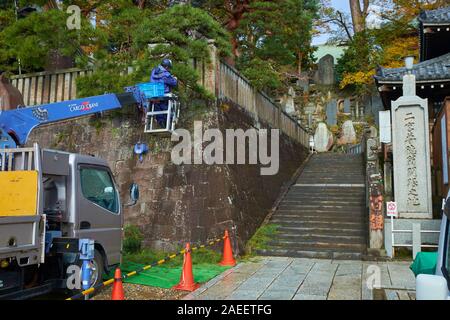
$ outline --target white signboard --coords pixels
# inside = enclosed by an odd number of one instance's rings
[[[397,203],[395,202],[388,202],[387,205],[387,216],[390,217],[398,218],[398,212]]]
[[[390,111],[380,111],[379,113],[380,133],[380,142],[383,143],[388,144],[392,142],[391,133],[391,115]]]

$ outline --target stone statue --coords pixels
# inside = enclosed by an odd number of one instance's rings
[[[8,110],[15,109],[20,105],[24,106],[24,101],[22,95],[19,90],[12,85],[4,74],[0,74],[0,110]]]

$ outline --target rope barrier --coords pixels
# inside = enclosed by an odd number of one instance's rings
[[[165,258],[136,270],[123,275],[122,280],[126,279],[133,276],[157,266],[161,265],[181,255],[183,255],[188,252],[184,249],[176,253],[170,255]],[[115,279],[111,277],[111,279],[101,282],[98,284],[71,297],[65,300],[75,300],[80,299],[87,295],[91,294],[102,288],[106,287],[113,284]],[[191,248],[190,252],[191,252],[208,247],[212,246],[222,241],[227,237],[224,236],[211,241],[206,244],[201,245]]]

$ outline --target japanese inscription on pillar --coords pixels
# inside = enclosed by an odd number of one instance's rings
[[[413,113],[409,112],[404,119],[406,132],[406,137],[404,142],[405,148],[405,154],[407,161],[407,203],[409,207],[420,206],[420,201],[418,191],[417,157],[417,149],[416,145],[417,139],[415,133],[416,119]]]
[[[427,101],[415,96],[407,96],[400,98],[392,103],[392,137],[394,161],[394,177],[395,199],[398,205],[399,218],[432,218],[431,183],[430,146],[429,136],[428,113],[428,106]]]

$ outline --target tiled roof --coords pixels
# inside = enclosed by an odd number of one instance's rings
[[[450,81],[450,53],[449,53],[442,56],[419,63],[414,66],[412,72],[416,75],[418,83],[432,82],[434,81],[438,82],[443,81]],[[379,68],[375,77],[378,83],[401,83],[404,75],[405,75],[407,71],[405,67],[401,68],[390,69],[384,68]]]
[[[445,25],[450,24],[450,6],[443,8],[434,10],[426,11],[421,12],[420,16],[419,17],[419,21],[423,23],[425,25]]]

